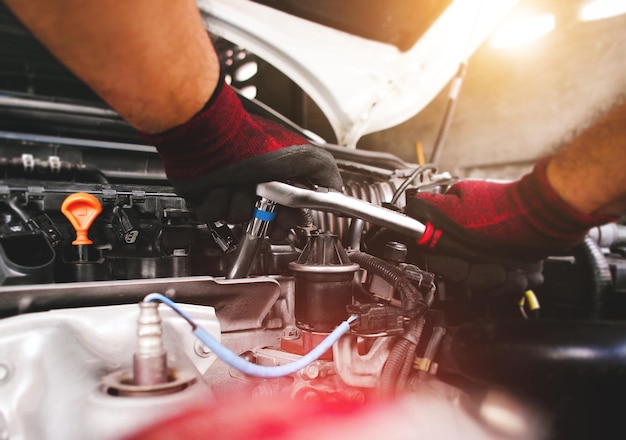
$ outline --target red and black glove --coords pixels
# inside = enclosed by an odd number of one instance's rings
[[[190,207],[201,221],[209,222],[223,220],[229,223],[240,223],[251,219],[255,199],[255,187],[257,183],[277,180],[310,185],[314,184],[339,190],[342,186],[342,181],[332,155],[321,148],[311,145],[303,138],[283,126],[247,112],[233,89],[221,81],[206,106],[188,122],[162,133],[154,135],[141,134],[142,138],[156,147],[162,159],[166,173],[176,192],[185,198]]]
[[[539,260],[551,255],[564,253],[581,242],[591,227],[614,221],[613,217],[603,215],[583,214],[570,206],[554,191],[547,179],[546,170],[550,157],[539,160],[532,172],[517,181],[503,184],[483,181],[464,181],[453,185],[446,194],[420,193],[406,205],[406,213],[426,224],[426,232],[417,244],[427,249],[454,252],[454,248],[448,250],[448,245],[458,244],[470,249],[474,252],[527,261]]]
[[[407,203],[406,213],[426,224],[426,232],[416,243],[429,270],[455,281],[462,281],[472,290],[490,291],[495,294],[521,291],[542,281],[541,266],[538,262],[548,256],[567,253],[583,240],[589,228],[612,221],[612,217],[600,215],[584,215],[568,205],[553,189],[547,179],[546,170],[549,158],[539,160],[532,172],[517,181],[505,184],[481,181],[465,181],[454,184],[446,194],[420,193]]]

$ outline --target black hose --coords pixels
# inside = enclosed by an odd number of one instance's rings
[[[344,244],[346,248],[356,251],[360,250],[361,243],[363,232],[366,226],[366,222],[360,218],[353,218],[350,224],[348,232],[344,240]]]
[[[417,346],[412,344],[405,356],[404,361],[396,382],[396,392],[401,392],[406,386],[408,379],[410,373],[413,368]]]
[[[410,374],[413,369],[415,359],[417,350],[417,345],[421,337],[425,323],[425,319],[421,318],[418,322],[417,329],[413,333],[413,337],[415,341],[415,344],[413,344],[407,353],[405,357],[403,366],[398,377],[396,385],[396,391],[399,393],[405,390]]]
[[[421,318],[416,321],[412,321],[409,327],[402,336],[400,336],[392,348],[387,360],[384,365],[381,373],[380,388],[380,392],[385,396],[394,395],[406,382],[411,369],[416,349],[424,327],[425,322],[425,318]],[[405,365],[410,362],[409,367],[405,369]]]
[[[413,171],[395,191],[392,198],[390,202],[391,205],[396,205],[399,198],[403,193],[406,189],[417,176],[429,170],[434,172],[438,171],[436,167],[437,166],[430,164],[420,166]]]
[[[476,381],[517,387],[536,386],[540,389],[549,386],[589,383],[593,381],[626,385],[626,357],[623,352],[626,332],[626,323],[619,321],[567,320],[509,320],[469,322],[447,333],[436,357],[441,372],[448,374],[460,375]]]
[[[0,161],[0,173],[6,173],[10,176],[30,177],[43,178],[56,181],[64,179],[74,179],[78,178],[82,182],[108,184],[109,182],[105,174],[100,170],[94,167],[76,163],[66,162],[60,162],[58,170],[54,170],[49,162],[38,159],[33,160],[32,169],[25,169],[24,163],[22,158],[2,158]]]
[[[380,390],[383,396],[389,396],[395,394],[396,386],[396,380],[402,368],[408,352],[413,344],[406,339],[400,337],[394,345],[384,365],[381,373]]]
[[[613,281],[608,261],[597,244],[591,237],[587,236],[580,246],[582,252],[582,256],[586,263],[591,266],[591,289],[589,297],[590,318],[597,319],[602,317],[604,302],[604,298]]]
[[[299,222],[298,226],[306,228],[309,228],[313,226],[313,217],[309,209],[307,208],[300,208],[298,212],[299,214]]]
[[[368,254],[360,252],[353,252],[348,255],[351,261],[358,264],[364,269],[371,273],[381,276],[384,280],[390,283],[400,293],[403,313],[407,318],[411,319],[422,316],[428,311],[428,305],[424,299],[422,294],[404,275],[399,268],[378,258]]]
[[[22,208],[18,206],[17,202],[16,197],[10,197],[7,201],[7,202],[9,206],[20,218],[24,223],[28,223],[30,219],[30,217]]]

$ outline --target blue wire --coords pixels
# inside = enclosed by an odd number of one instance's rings
[[[160,302],[166,304],[187,321],[192,327],[194,329],[198,326],[193,320],[193,318],[181,309],[178,306],[175,302],[163,295],[158,293],[152,293],[143,298],[143,302]]]
[[[349,331],[351,323],[358,318],[354,315],[350,316],[346,321],[344,321],[335,329],[311,351],[297,360],[288,364],[276,366],[265,366],[259,365],[249,362],[232,352],[218,341],[205,330],[197,325],[190,316],[179,308],[177,304],[168,298],[158,293],[153,293],[146,296],[143,301],[148,302],[158,301],[167,305],[192,325],[194,335],[205,345],[210,349],[223,361],[230,366],[248,375],[264,378],[274,378],[286,376],[294,373],[307,366],[324,354],[339,338]]]

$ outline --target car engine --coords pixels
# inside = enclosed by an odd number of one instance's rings
[[[407,198],[419,191],[443,192],[458,179],[433,165],[409,164],[390,154],[361,151],[321,143],[334,156],[344,179],[344,193],[274,182],[258,185],[256,215],[246,224],[202,223],[168,184],[155,148],[138,142],[123,121],[110,109],[76,99],[58,100],[17,93],[0,94],[0,439],[117,439],[198,401],[245,388],[252,396],[314,401],[343,400],[362,402],[391,397],[439,402],[446,409],[432,415],[431,423],[445,425],[444,433],[454,438],[566,438],[611,435],[619,424],[620,406],[612,404],[626,387],[626,226],[619,223],[594,229],[572,255],[553,256],[543,261],[543,283],[514,298],[482,295],[424,265],[413,243],[423,232],[423,225],[402,213]],[[300,221],[285,239],[270,238],[274,206],[297,209]],[[242,97],[248,109],[267,115],[268,110]]]

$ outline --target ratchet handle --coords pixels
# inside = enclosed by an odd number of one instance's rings
[[[258,195],[282,205],[294,208],[308,208],[339,213],[349,216],[356,217],[417,239],[422,237],[426,229],[424,224],[404,214],[348,196],[336,191],[325,189],[314,190],[304,189],[280,182],[268,182],[257,185],[256,191]]]

